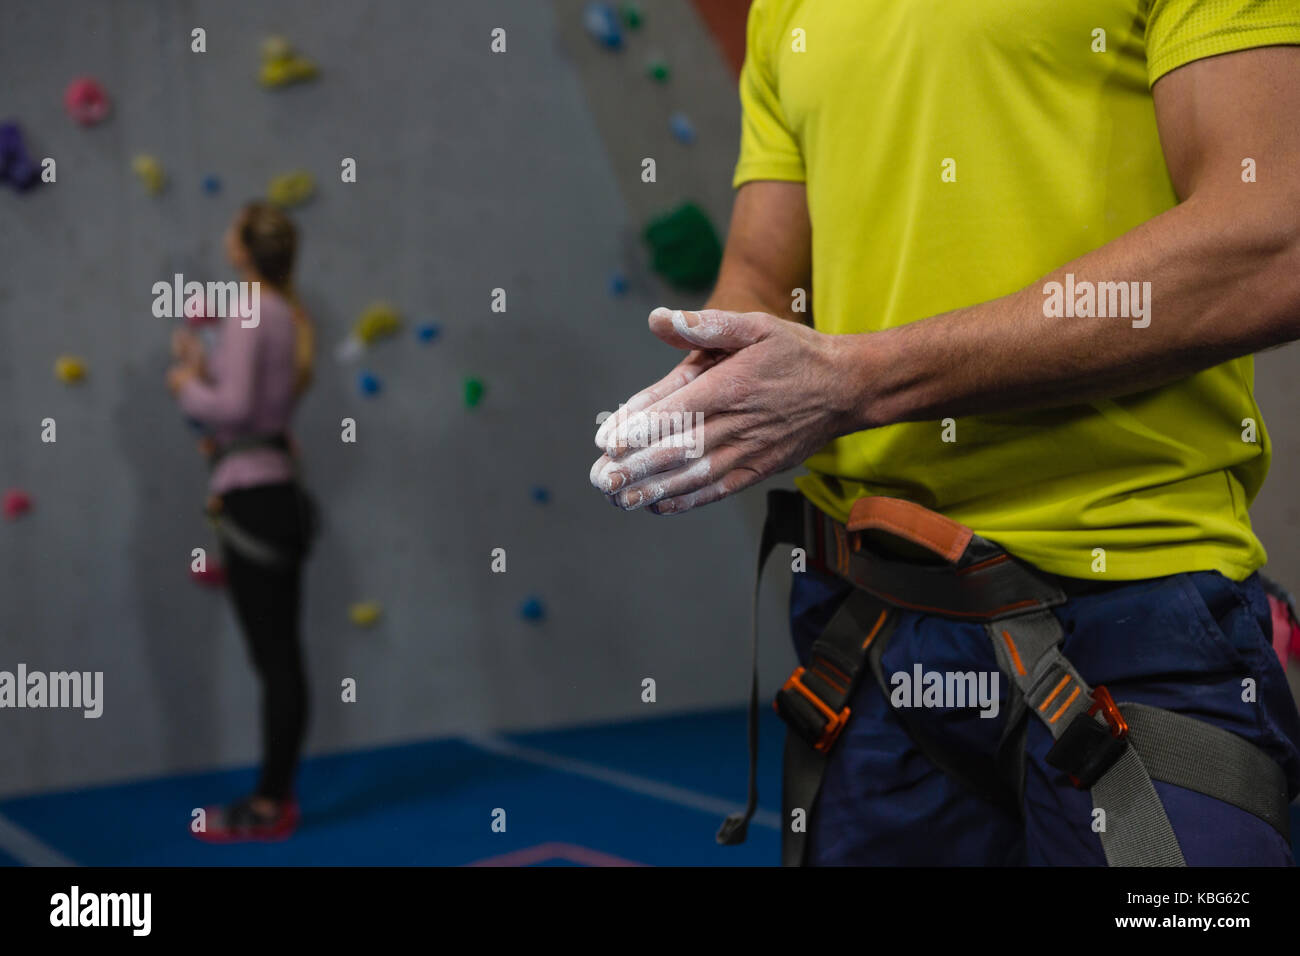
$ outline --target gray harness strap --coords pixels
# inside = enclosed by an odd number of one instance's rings
[[[253,563],[275,569],[289,566],[292,562],[292,558],[273,546],[254,536],[219,512],[208,512],[209,521],[218,537],[235,552]]]
[[[1109,866],[1185,866],[1185,862],[1169,821],[1146,768],[1129,742],[1115,737],[1103,714],[1101,721],[1089,712],[1094,706],[1093,691],[1061,653],[1063,634],[1059,621],[1050,610],[986,624],[1003,672],[1018,685],[1027,706],[1058,742],[1064,734],[1114,741],[1114,761],[1090,787],[1094,810],[1104,814],[1093,819]],[[1085,722],[1092,722],[1099,730],[1093,731]],[[1052,764],[1056,747],[1047,759]]]
[[[1120,702],[1118,706],[1130,727],[1130,742],[1152,779],[1189,789],[1231,804],[1268,822],[1289,844],[1290,840],[1290,822],[1287,779],[1280,766],[1265,753],[1242,738],[1220,728],[1175,712],[1131,702]]]

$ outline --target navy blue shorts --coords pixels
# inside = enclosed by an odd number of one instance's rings
[[[1043,759],[1053,742],[1042,722],[1029,718],[1022,819],[992,804],[941,772],[915,747],[876,683],[867,675],[853,697],[851,720],[832,754],[815,812],[810,816],[809,863],[821,865],[1106,865],[1093,823],[1091,798]],[[1300,717],[1272,645],[1270,609],[1257,575],[1239,584],[1215,572],[1196,572],[1124,584],[1072,598],[1056,611],[1066,634],[1063,652],[1090,685],[1106,684],[1115,700],[1146,703],[1205,720],[1244,737],[1267,752],[1286,771],[1293,799],[1300,787]],[[1157,782],[1156,786],[1188,865],[1293,865],[1291,847],[1269,824],[1238,808],[1182,788]],[[882,661],[886,677],[922,665],[924,671],[998,671],[989,637],[981,625],[907,612],[902,613]],[[999,673],[997,716],[981,718],[978,708],[913,708],[907,715],[923,733],[993,763],[1006,719],[1007,680]],[[805,665],[811,645],[852,587],[837,578],[812,570],[794,575],[790,610],[796,653]]]

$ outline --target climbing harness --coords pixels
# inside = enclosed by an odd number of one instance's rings
[[[280,451],[287,455],[293,464],[293,483],[296,489],[303,530],[302,544],[297,551],[289,553],[249,532],[224,513],[222,495],[210,496],[205,507],[205,514],[218,537],[235,552],[253,563],[274,569],[287,568],[307,554],[319,525],[318,510],[313,498],[299,482],[297,462],[287,435],[280,433],[273,435],[243,437],[215,448],[208,457],[209,469],[214,469],[221,460],[234,453],[261,448],[268,448]]]
[[[1065,634],[1053,610],[1068,599],[1061,584],[960,524],[909,501],[877,496],[857,500],[846,525],[835,522],[793,491],[771,491],[761,541],[753,599],[748,798],[745,810],[728,816],[717,835],[719,844],[741,843],[757,806],[758,651],[758,591],[765,562],[778,542],[803,547],[809,566],[838,576],[855,586],[812,646],[808,665],[798,667],[777,694],[773,706],[788,726],[783,783],[783,865],[803,865],[807,848],[807,826],[798,832],[789,824],[796,809],[811,816],[831,752],[851,717],[850,700],[867,671],[889,699],[890,693],[881,660],[901,610],[982,623],[1009,684],[1009,713],[997,760],[990,766],[927,738],[895,708],[915,744],[941,769],[987,799],[1020,815],[1025,773],[1024,751],[1029,712],[1046,726],[1055,741],[1045,760],[1091,794],[1094,808],[1106,811],[1106,828],[1098,834],[1109,866],[1185,866],[1184,857],[1152,781],[1174,784],[1239,807],[1270,823],[1289,843],[1287,779],[1280,767],[1259,748],[1231,732],[1174,712],[1137,703],[1115,702],[1105,686],[1090,687],[1060,651]]]

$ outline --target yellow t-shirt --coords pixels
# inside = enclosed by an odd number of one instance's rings
[[[812,227],[814,327],[833,334],[881,330],[1009,294],[1177,204],[1160,146],[1150,87],[1168,71],[1198,58],[1258,46],[1300,43],[1300,4],[1286,0],[758,0],[751,7],[746,61],[739,81],[744,123],[735,186],[751,180],[805,181]],[[864,494],[903,497],[943,513],[1045,570],[1082,579],[1095,576],[1102,548],[1108,578],[1135,579],[1210,568],[1240,581],[1265,562],[1265,551],[1251,529],[1248,508],[1266,476],[1271,446],[1253,395],[1253,362],[1247,356],[1172,384],[1116,399],[1049,410],[894,425],[844,436],[813,455],[798,486],[816,505],[843,522],[853,501]],[[995,342],[986,361],[999,362]]]

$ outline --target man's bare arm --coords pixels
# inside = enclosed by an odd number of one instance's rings
[[[1183,203],[1013,295],[880,333],[849,337],[857,355],[860,414],[850,430],[897,422],[1058,405],[1146,390],[1233,358],[1300,338],[1300,122],[1300,46],[1254,49],[1198,61],[1169,73],[1154,86],[1155,107],[1168,168]],[[1068,272],[1079,282],[1150,281],[1153,302],[1150,327],[1136,328],[1125,318],[1045,318],[1043,283],[1062,280]],[[1243,159],[1256,162],[1258,182],[1242,182]]]
[[[741,312],[759,311],[810,324],[809,314],[793,312],[793,289],[805,289],[807,301],[811,301],[811,231],[804,183],[757,181],[742,185],[736,195],[724,254],[717,283],[704,308]]]

